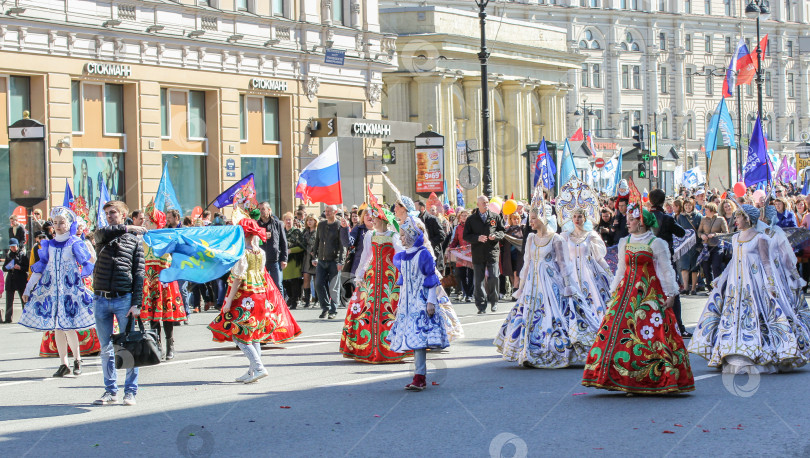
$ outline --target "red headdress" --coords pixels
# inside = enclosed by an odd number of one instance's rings
[[[266,230],[258,225],[256,221],[250,218],[243,218],[238,223],[242,228],[244,232],[246,237],[253,235],[257,235],[262,241],[262,242],[266,242]]]
[[[146,207],[145,212],[148,217],[153,224],[159,229],[165,228],[166,223],[166,217],[165,213],[155,208],[154,201],[154,197]]]

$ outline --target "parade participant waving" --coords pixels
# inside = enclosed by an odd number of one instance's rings
[[[141,319],[150,321],[152,329],[156,330],[159,337],[162,327],[164,335],[166,348],[165,359],[170,360],[174,358],[174,342],[173,333],[174,327],[187,319],[178,283],[174,281],[169,283],[162,283],[159,278],[160,272],[171,265],[171,255],[157,256],[151,247],[145,244],[145,273]],[[166,223],[166,214],[154,208],[154,201],[146,207],[146,213],[153,228],[162,229]]]
[[[807,316],[796,312],[791,302],[790,289],[783,275],[777,274],[774,264],[774,258],[781,258],[775,244],[756,226],[761,210],[745,203],[736,214],[736,224],[741,231],[732,237],[733,252],[731,261],[724,272],[716,281],[694,333],[688,350],[707,359],[710,367],[722,368],[724,373],[772,373],[802,366],[810,360],[810,353]]]
[[[395,320],[401,290],[397,282],[399,272],[393,263],[394,253],[402,251],[399,234],[392,230],[388,230],[389,218],[393,221],[393,214],[377,206],[372,205],[363,212],[373,217],[373,229],[364,233],[363,250],[358,261],[355,280],[356,288],[348,306],[340,344],[340,350],[344,357],[370,363],[378,363],[401,362],[406,356],[411,356],[411,352],[394,352],[386,339]]]
[[[420,391],[426,389],[426,356],[428,348],[447,348],[450,344],[445,322],[445,315],[439,311],[437,292],[440,283],[432,253],[425,247],[424,232],[413,216],[408,215],[400,226],[400,236],[404,250],[394,255],[394,266],[399,269],[400,298],[396,318],[387,337],[392,352],[414,351],[415,368],[413,381],[406,386],[407,390]]]
[[[561,187],[557,205],[557,214],[563,229],[562,237],[569,251],[569,256],[575,268],[574,273],[578,289],[582,291],[586,301],[594,310],[600,320],[603,315],[612,290],[609,286],[612,278],[609,266],[604,260],[607,249],[602,239],[593,229],[594,224],[598,222],[600,215],[597,195],[586,184],[574,178]]]
[[[610,301],[594,345],[588,354],[582,384],[604,389],[646,394],[678,393],[694,391],[694,381],[686,349],[677,329],[677,323],[671,308],[678,293],[678,287],[670,259],[668,244],[648,231],[658,225],[654,214],[640,208],[640,196],[628,206],[627,222],[630,235],[619,242],[619,264],[611,288],[615,292]]]
[[[77,222],[77,217],[69,208],[59,206],[53,209],[50,213],[55,225],[56,235],[54,239],[42,241],[42,248],[39,252],[39,261],[32,266],[32,275],[28,282],[23,295],[25,306],[19,324],[35,330],[55,330],[55,338],[61,364],[53,376],[62,377],[70,373],[67,356],[68,345],[74,356],[73,375],[81,375],[81,355],[77,330],[89,329],[95,325],[93,313],[93,297],[82,278],[92,274],[94,266],[91,260],[91,254],[82,240],[75,235]]]
[[[268,372],[261,361],[261,341],[267,337],[269,313],[267,306],[267,291],[269,276],[265,274],[265,254],[258,242],[266,240],[266,231],[252,219],[245,217],[238,222],[244,232],[246,247],[244,255],[232,268],[227,295],[220,313],[207,328],[212,331],[214,340],[219,342],[234,341],[250,362],[248,371],[243,375],[236,378],[236,382],[251,383],[267,376]]]
[[[548,229],[549,221],[553,218],[551,206],[543,202],[542,190],[536,189],[530,212],[530,224],[535,233],[530,233],[525,244],[524,263],[520,275],[520,287],[516,293],[517,302],[505,320],[494,343],[504,359],[527,367],[558,368],[584,363],[588,351],[594,342],[600,321],[590,304],[586,304],[576,283],[572,263],[567,259],[568,249],[562,237]]]

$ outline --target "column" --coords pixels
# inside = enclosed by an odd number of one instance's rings
[[[482,144],[481,141],[481,82],[480,77],[465,76],[462,81],[467,115],[466,130],[466,135],[465,139],[473,139],[477,140],[480,148]],[[469,203],[474,202],[474,200],[482,188],[482,182],[479,182],[479,186],[471,190],[467,190],[464,195],[465,203]],[[482,165],[481,154],[479,151],[479,163],[470,164],[478,168],[483,179],[483,170]]]
[[[392,121],[410,121],[410,93],[411,77],[407,76],[384,74],[384,82],[387,88],[387,106],[388,119]],[[396,147],[397,151],[397,164],[389,166],[388,177],[396,184],[411,182],[411,186],[402,192],[410,193],[413,188],[415,169],[414,148],[412,144],[398,143]],[[384,195],[386,201],[393,202],[396,198],[393,191],[386,185]]]
[[[47,113],[47,123],[46,150],[48,171],[47,176],[50,180],[50,199],[49,206],[62,205],[66,178],[73,184],[72,149],[50,147],[66,136],[70,138],[72,134],[71,105],[71,82],[70,75],[61,73],[50,73],[44,80],[45,88],[41,85],[36,85],[33,77],[31,87],[31,118],[41,120],[45,116],[40,116],[35,107],[35,93],[44,94],[44,107]],[[16,122],[20,114],[15,113],[9,122]]]
[[[519,193],[525,189],[526,172],[521,154],[525,149],[525,145],[529,143],[529,136],[530,132],[526,107],[528,103],[527,96],[528,91],[524,84],[516,81],[503,82],[504,105],[506,117],[505,136],[502,140],[503,149],[497,158],[499,165],[499,181],[512,188],[510,192]],[[523,171],[516,174],[515,171]]]

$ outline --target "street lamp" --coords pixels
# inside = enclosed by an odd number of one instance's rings
[[[760,35],[761,31],[760,26],[760,19],[765,20],[769,18],[771,13],[768,0],[751,0],[746,7],[745,14],[749,19],[756,19],[757,43],[757,58],[756,77],[758,101],[758,116],[762,120],[762,85],[763,81],[761,65],[762,55],[762,50],[759,45],[761,41]]]
[[[482,106],[481,112],[482,126],[482,143],[481,148],[483,167],[483,194],[490,198],[493,196],[491,167],[490,162],[489,102],[488,93],[488,59],[491,54],[487,51],[485,30],[487,13],[486,10],[489,0],[474,0],[479,9],[480,29],[480,37],[481,41],[480,50],[478,54],[481,66],[481,74]]]
[[[595,116],[595,112],[593,110],[593,104],[586,105],[585,100],[583,100],[582,104],[578,104],[576,107],[575,116],[583,116],[583,131],[591,131],[590,126],[588,122],[588,116]]]

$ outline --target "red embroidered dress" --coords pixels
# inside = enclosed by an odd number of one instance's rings
[[[161,257],[156,256],[152,248],[145,244],[145,271],[141,319],[152,321],[169,321],[174,322],[185,321],[187,318],[177,282],[163,283],[159,280],[159,273],[169,266],[172,258],[168,254]]]
[[[621,242],[619,248],[620,255],[624,251],[625,255],[617,270],[617,276],[612,285],[615,292],[609,303],[595,342],[587,357],[582,384],[604,389],[648,394],[689,392],[694,390],[694,381],[686,349],[677,329],[676,319],[671,309],[661,310],[665,301],[665,290],[671,294],[678,292],[674,272],[671,267],[667,243],[647,233],[640,236],[631,236]]]
[[[382,363],[399,362],[407,357],[412,356],[412,352],[400,353],[391,351],[387,337],[395,320],[400,288],[397,284],[398,271],[392,263],[395,252],[394,242],[399,240],[395,232],[378,233],[375,231],[367,231],[364,252],[357,273],[364,274],[363,279],[355,289],[348,307],[341,338],[340,350],[344,357],[370,363]]]
[[[267,286],[267,301],[266,305],[268,310],[267,335],[262,341],[262,343],[281,343],[290,341],[301,334],[301,330],[291,313],[281,293],[265,268],[264,273],[265,282]]]
[[[227,312],[221,311],[208,327],[212,332],[214,341],[222,342],[235,340],[247,344],[255,342],[261,342],[267,338],[268,330],[269,311],[266,300],[267,288],[264,273],[265,258],[263,250],[255,250],[246,249],[243,257],[233,268],[228,282],[229,286],[226,294],[228,298],[235,279],[241,279],[238,291],[232,302],[231,309]]]

